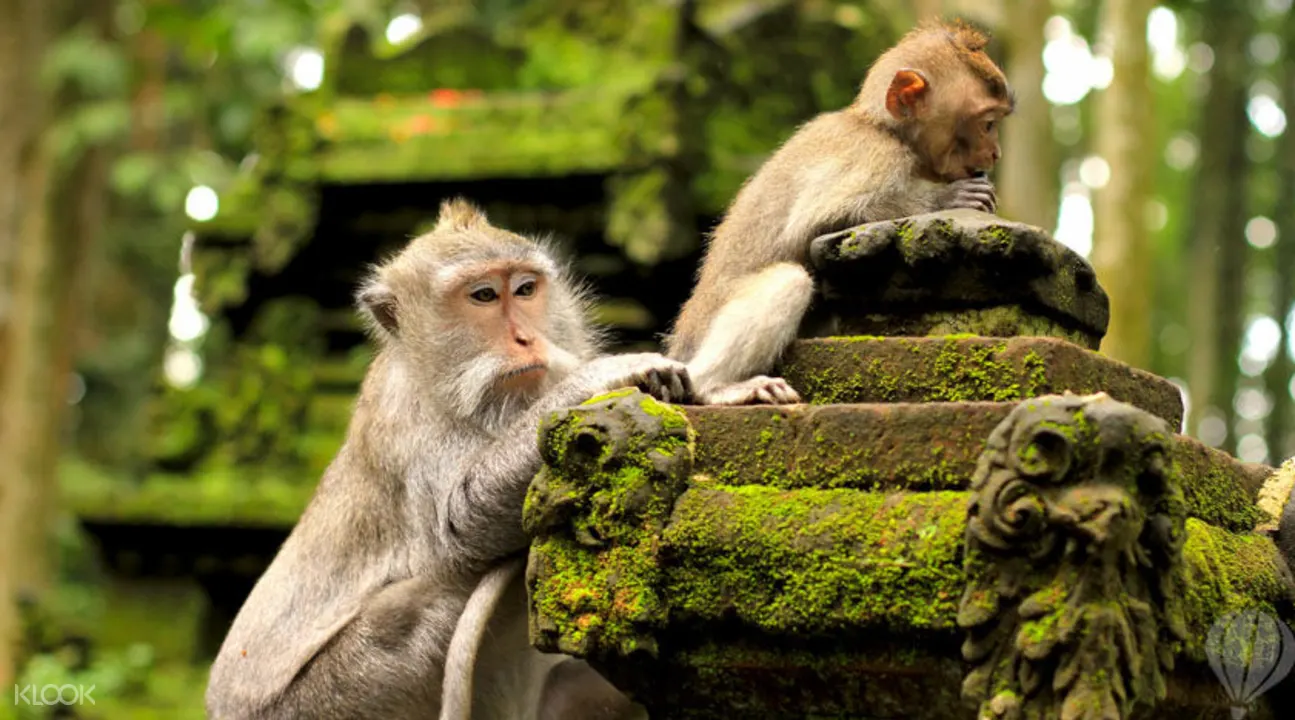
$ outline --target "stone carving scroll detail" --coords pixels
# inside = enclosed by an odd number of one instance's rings
[[[1138,704],[1153,705],[1166,694],[1165,679],[1186,632],[1181,603],[1186,511],[1173,458],[1173,436],[1164,421],[1100,393],[1092,396],[1047,396],[1022,403],[993,431],[972,482],[964,563],[968,584],[960,605],[958,624],[967,631],[962,654],[971,666],[963,684],[963,696],[978,706],[981,720],[1125,720]]]
[[[540,447],[544,465],[529,489],[522,519],[527,532],[536,537],[531,549],[527,578],[531,607],[531,640],[540,649],[586,657],[656,652],[654,630],[665,623],[666,607],[659,593],[660,536],[691,473],[696,433],[682,411],[634,389],[603,395],[580,406],[553,414],[540,428]]]

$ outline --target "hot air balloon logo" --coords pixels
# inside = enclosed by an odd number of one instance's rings
[[[1246,717],[1253,702],[1285,678],[1295,665],[1295,634],[1282,622],[1266,613],[1254,610],[1246,610],[1229,614],[1219,619],[1211,628],[1206,643],[1207,658],[1214,672],[1224,686],[1232,702],[1231,713],[1233,720],[1241,720]]]

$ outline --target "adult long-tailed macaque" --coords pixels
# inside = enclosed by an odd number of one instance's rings
[[[598,336],[588,323],[586,298],[540,244],[490,225],[484,215],[463,200],[444,203],[436,226],[374,272],[357,296],[380,348],[363,382],[345,442],[320,482],[313,500],[239,612],[211,670],[206,707],[211,718],[403,719],[436,717],[442,710],[442,681],[449,689],[471,688],[452,712],[477,719],[620,718],[642,711],[583,662],[534,650],[527,639],[524,589],[516,574],[527,540],[520,524],[524,494],[538,466],[537,429],[542,416],[611,389],[635,385],[666,401],[687,400],[691,389],[684,366],[654,353],[597,357]],[[466,678],[443,677],[452,637]],[[455,632],[471,594],[473,598],[463,632]]]
[[[945,209],[968,208],[994,212],[997,200],[986,174],[999,159],[998,124],[1014,105],[1004,74],[985,53],[986,36],[963,25],[932,24],[915,29],[873,63],[854,102],[843,110],[821,114],[800,128],[744,185],[710,239],[695,289],[676,321],[667,343],[667,355],[686,362],[700,401],[711,404],[780,403],[800,400],[783,379],[766,377],[797,333],[814,291],[806,266],[810,242],[817,236],[854,225]]]

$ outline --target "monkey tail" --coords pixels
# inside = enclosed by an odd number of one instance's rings
[[[440,720],[471,720],[474,672],[476,655],[487,624],[505,590],[524,567],[525,558],[516,558],[502,563],[485,574],[471,594],[455,627],[447,653],[443,676],[442,702]]]

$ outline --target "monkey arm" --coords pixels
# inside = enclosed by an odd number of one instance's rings
[[[451,548],[451,555],[473,563],[487,564],[523,548],[527,539],[521,526],[522,508],[526,491],[540,464],[537,436],[540,421],[554,411],[577,404],[600,392],[626,387],[637,387],[666,402],[688,401],[692,393],[692,385],[684,365],[654,352],[600,357],[587,363],[561,381],[467,459],[444,489],[437,521],[440,540]]]
[[[525,547],[526,537],[521,525],[522,509],[525,493],[531,479],[538,470],[540,459],[536,440],[541,419],[559,408],[575,404],[585,399],[560,386],[538,401],[465,462],[453,477],[444,495],[438,519],[440,540],[451,548],[450,554],[474,565],[490,563]]]

